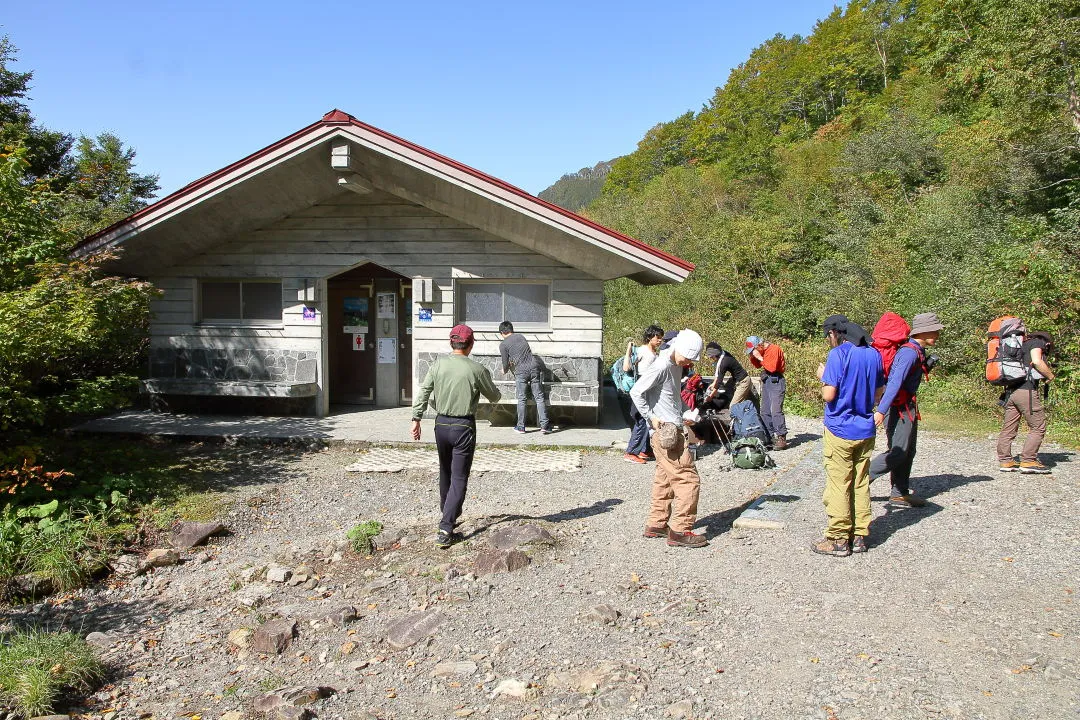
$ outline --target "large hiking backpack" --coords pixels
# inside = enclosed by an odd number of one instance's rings
[[[624,355],[617,359],[610,369],[610,373],[615,387],[618,392],[625,393],[629,393],[637,379],[637,350],[635,347],[631,352],[631,368],[630,372],[623,371]]]
[[[881,354],[885,376],[887,377],[896,354],[899,349],[908,342],[911,328],[905,320],[897,314],[892,312],[886,312],[879,320],[871,333],[872,345]]]
[[[747,437],[734,441],[731,448],[731,456],[733,465],[741,469],[759,469],[771,467],[775,467],[775,462],[769,455],[763,442],[758,437]]]
[[[1027,334],[1027,330],[1022,320],[1011,316],[1003,316],[991,321],[987,333],[987,357],[985,374],[986,380],[993,385],[1002,386],[1018,385],[1030,379],[1043,379],[1043,375],[1032,367],[1023,353],[1023,347]]]
[[[769,433],[761,420],[756,407],[751,400],[745,400],[731,406],[729,410],[731,417],[732,438],[737,441],[747,438],[757,438],[764,446],[768,446],[771,441]]]

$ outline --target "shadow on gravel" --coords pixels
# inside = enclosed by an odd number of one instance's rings
[[[1076,457],[1076,453],[1064,452],[1046,452],[1040,451],[1038,455],[1039,459],[1049,466],[1054,467],[1059,464],[1073,462]]]
[[[189,609],[183,606],[163,603],[150,599],[127,602],[112,602],[90,603],[81,598],[57,604],[41,603],[36,605],[4,606],[0,610],[0,624],[21,628],[38,627],[52,631],[70,631],[83,636],[91,632],[110,632],[133,638],[141,631],[147,630],[148,622],[152,617],[155,625],[162,625],[171,615]]]
[[[623,500],[619,498],[601,500],[587,506],[582,506],[540,516],[519,514],[495,515],[491,517],[491,521],[479,527],[471,533],[465,536],[466,540],[472,538],[500,524],[521,520],[547,521],[555,523],[589,517],[612,511],[618,505],[623,504]]]
[[[932,502],[921,508],[900,507],[887,502],[884,515],[874,520],[871,526],[871,541],[874,546],[883,544],[895,533],[943,510],[943,506]],[[992,477],[985,475],[966,476],[953,474],[944,474],[913,479],[913,483],[919,496],[929,499],[971,483],[992,481]],[[888,500],[888,496],[871,498],[877,500]]]
[[[821,440],[823,436],[819,433],[807,433],[800,433],[788,438],[788,443],[789,447],[809,442]]]

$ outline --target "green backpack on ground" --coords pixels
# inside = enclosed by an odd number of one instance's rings
[[[734,466],[743,469],[759,469],[771,467],[775,467],[775,463],[769,455],[763,443],[758,437],[751,436],[734,441],[731,446],[731,456]]]

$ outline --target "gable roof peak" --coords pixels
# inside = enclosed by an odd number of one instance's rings
[[[323,116],[322,121],[325,122],[340,122],[347,123],[353,121],[355,118],[348,114],[340,110],[335,108]]]

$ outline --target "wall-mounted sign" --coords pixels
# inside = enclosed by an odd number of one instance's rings
[[[377,294],[377,319],[396,319],[397,315],[396,310],[396,301],[397,295],[393,292],[381,292]]]
[[[317,319],[317,313],[316,308],[308,306],[304,306],[303,311],[303,319],[306,321],[313,321]]]
[[[397,362],[397,338],[389,337],[391,338],[378,338],[378,347],[377,362],[380,364],[393,364]]]
[[[352,347],[354,351],[364,351],[366,342],[366,334],[352,334]]]
[[[433,313],[432,309],[428,308],[424,308],[420,307],[418,311],[417,316],[417,322],[422,323],[431,323],[433,320]]]
[[[348,333],[366,333],[368,328],[368,308],[369,299],[365,297],[345,297],[343,300],[343,332]]]

